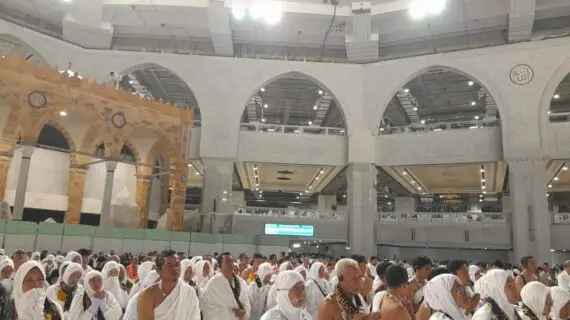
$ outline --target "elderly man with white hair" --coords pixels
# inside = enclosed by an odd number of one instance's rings
[[[570,260],[567,260],[564,264],[565,270],[564,270],[557,276],[558,286],[568,291],[570,291]]]
[[[363,275],[358,264],[355,260],[346,258],[338,261],[335,267],[338,278],[338,284],[334,287],[334,291],[323,301],[319,309],[318,316],[318,320],[350,320],[373,319],[380,319],[380,313],[368,313],[369,308],[366,304],[363,297],[358,293],[362,288],[363,283],[362,279]]]

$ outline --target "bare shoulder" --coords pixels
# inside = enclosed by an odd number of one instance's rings
[[[159,293],[160,288],[159,290],[158,284],[153,284],[152,286],[148,287],[141,292],[139,299],[139,301],[142,301],[146,303],[150,303],[154,304],[155,297],[157,297]]]

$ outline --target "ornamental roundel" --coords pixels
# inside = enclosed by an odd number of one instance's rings
[[[47,104],[47,98],[45,94],[41,92],[37,91],[32,91],[28,96],[28,102],[31,107],[38,109],[44,108]]]
[[[126,118],[123,112],[117,112],[112,115],[111,120],[112,124],[117,128],[123,128],[126,124],[127,123]]]
[[[525,85],[529,83],[533,80],[534,76],[534,71],[531,66],[530,66],[526,64],[519,64],[511,69],[510,74],[510,79],[514,84],[521,85]]]

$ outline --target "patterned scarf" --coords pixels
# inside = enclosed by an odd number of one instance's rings
[[[334,290],[333,295],[337,302],[341,307],[345,311],[349,317],[351,319],[360,312],[363,311],[359,308],[362,304],[359,297],[355,295],[356,302],[358,306],[355,306],[352,301],[352,299],[348,299],[338,284]]]
[[[521,303],[521,309],[524,315],[528,317],[529,317],[530,320],[539,320],[538,318],[533,312],[530,308],[523,303]]]
[[[493,314],[496,316],[497,320],[509,320],[508,316],[505,313],[496,303],[494,300],[489,297],[488,296],[485,300],[485,302],[490,308]]]
[[[45,320],[63,320],[61,317],[57,307],[56,304],[49,299],[45,299],[44,306],[44,314]]]

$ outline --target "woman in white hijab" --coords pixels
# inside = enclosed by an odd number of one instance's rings
[[[78,252],[74,251],[70,251],[66,256],[64,261],[68,261],[76,263],[82,264],[82,257]]]
[[[306,296],[307,306],[307,310],[310,314],[313,319],[318,319],[318,314],[319,308],[321,304],[324,300],[333,290],[331,285],[326,279],[326,272],[325,267],[322,263],[318,262],[314,262],[309,271],[308,279],[306,283],[307,289]]]
[[[267,300],[266,305],[266,309],[270,309],[276,306],[276,296],[277,292],[276,287],[276,279],[277,275],[274,275],[274,282],[269,291]],[[279,273],[290,270],[294,270],[292,264],[288,261],[284,261],[286,262],[281,263],[279,267]]]
[[[118,302],[122,309],[126,307],[129,299],[128,294],[122,289],[120,284],[119,277],[120,269],[119,264],[113,261],[108,261],[104,266],[102,270],[103,280],[103,286],[104,290],[110,292]]]
[[[500,269],[492,269],[476,281],[475,292],[480,294],[483,304],[473,315],[472,320],[497,320],[501,319],[508,320],[517,320],[515,306],[520,300],[520,296],[516,288],[514,279],[510,272]]]
[[[273,270],[270,263],[263,263],[259,265],[255,275],[255,280],[249,284],[248,289],[248,297],[250,302],[251,308],[250,320],[259,320],[266,310],[266,302],[271,284],[271,279],[273,274]]]
[[[261,320],[313,320],[305,308],[305,301],[306,297],[305,290],[305,285],[303,277],[296,271],[287,270],[279,273],[276,279],[276,288],[277,292],[276,296],[277,306],[274,307],[266,312],[261,318]]]
[[[47,279],[51,278],[52,273],[54,273],[57,269],[58,271],[58,265],[57,265],[55,256],[51,254],[49,254],[44,260],[42,264],[44,268],[46,275]],[[49,283],[49,279],[48,281],[48,283]],[[50,284],[54,284],[52,283],[50,283]]]
[[[84,290],[76,295],[73,299],[69,313],[69,320],[119,320],[122,315],[122,310],[118,303],[112,294],[103,289],[103,277],[100,272],[93,270],[85,274],[84,283]]]
[[[13,294],[15,307],[18,320],[37,320],[42,319],[63,320],[63,312],[60,306],[46,297],[45,278],[45,274],[42,266],[38,261],[32,260],[21,265],[16,272],[14,279],[14,289]]]
[[[293,270],[295,271],[302,275],[305,282],[307,279],[307,270],[303,265],[299,265]]]
[[[560,287],[556,286],[550,288],[551,295],[553,300],[553,304],[552,308],[551,315],[552,320],[566,320],[570,318],[570,292]]]
[[[533,281],[526,284],[521,291],[521,295],[522,303],[519,309],[517,309],[518,313],[522,320],[547,320],[552,308],[552,299],[549,288],[542,283],[537,281]]]
[[[213,270],[209,261],[205,260],[201,260],[194,265],[194,276],[193,280],[200,289],[205,289],[206,285],[210,279],[213,275]]]
[[[141,285],[141,290],[132,297],[129,301],[127,306],[125,310],[124,316],[122,320],[138,320],[137,307],[138,302],[138,298],[142,291],[146,288],[152,285],[158,281],[160,277],[156,270],[152,270],[145,279],[140,281]]]
[[[424,296],[426,304],[434,311],[429,320],[464,320],[468,318],[460,309],[467,309],[470,305],[470,300],[465,291],[458,277],[452,274],[442,274],[435,277],[426,284],[424,290]]]
[[[60,305],[65,315],[66,315],[70,308],[74,295],[83,290],[78,283],[82,275],[83,268],[79,263],[68,262],[63,264],[59,271],[61,275],[58,282],[48,288],[46,293],[48,298]]]
[[[0,259],[0,319],[11,319],[14,312],[13,307],[12,298],[13,282],[12,277],[14,270],[14,264],[12,260],[7,257]]]
[[[140,287],[141,283],[155,267],[155,263],[151,261],[146,261],[144,262],[138,266],[137,270],[138,282],[133,285],[129,294],[129,298],[131,298],[137,293],[140,291]]]
[[[183,259],[180,263],[180,279],[182,280],[189,285],[194,288],[198,297],[200,297],[200,289],[197,285],[193,280],[194,276],[194,267],[193,262],[189,259]]]
[[[293,266],[290,261],[286,261],[282,263],[281,263],[279,267],[279,272],[282,272],[288,270],[293,270]]]
[[[31,255],[31,260],[34,260],[39,262],[41,257],[41,256],[40,252],[33,252]]]
[[[471,284],[467,284],[472,287],[474,286],[474,285],[480,277],[481,275],[480,271],[480,267],[479,267],[475,265],[470,265],[468,268],[469,278],[471,282]]]

